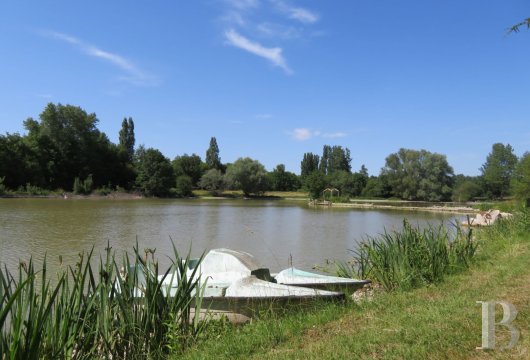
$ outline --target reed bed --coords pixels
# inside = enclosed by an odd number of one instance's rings
[[[408,221],[404,220],[403,229],[399,231],[385,232],[379,236],[366,238],[353,253],[353,261],[346,264],[342,263],[337,266],[339,275],[349,277],[359,277],[365,279],[370,279],[375,283],[379,284],[386,290],[400,289],[405,290],[442,281],[444,276],[459,269],[468,267],[477,249],[477,243],[473,241],[472,230],[464,230],[457,226],[455,231],[449,231],[445,225],[432,226],[422,229],[411,225]]]
[[[201,306],[203,289],[199,282],[199,273],[187,270],[190,261],[189,254],[183,259],[175,248],[171,267],[158,279],[158,263],[148,251],[142,256],[136,246],[132,255],[125,253],[118,258],[109,246],[97,261],[92,251],[80,254],[78,262],[53,276],[49,276],[45,259],[41,268],[37,270],[33,261],[21,263],[13,273],[4,266],[0,271],[0,359],[148,359],[164,358],[167,354],[185,350],[204,329],[206,322],[198,316]],[[179,284],[172,297],[165,296],[168,290],[163,283],[164,279],[171,279],[172,284]]]

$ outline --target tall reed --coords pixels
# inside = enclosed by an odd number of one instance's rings
[[[445,275],[458,268],[467,267],[477,248],[477,243],[472,240],[472,230],[465,231],[458,227],[453,234],[442,224],[425,228],[414,227],[405,219],[401,231],[386,232],[376,237],[369,237],[359,245],[358,250],[353,251],[353,261],[349,264],[340,264],[338,268],[339,275],[351,277],[356,276],[365,279],[369,279],[381,285],[387,290],[412,288],[441,281]]]
[[[136,245],[132,255],[124,253],[118,262],[115,252],[108,247],[94,267],[93,251],[80,254],[77,264],[59,272],[56,279],[49,279],[46,258],[37,272],[33,261],[20,264],[17,272],[13,273],[5,267],[0,270],[0,359],[123,359],[162,358],[170,352],[187,347],[204,330],[205,322],[198,317],[203,289],[196,270],[187,271],[190,260],[189,254],[183,258],[174,247],[174,256],[171,267],[158,279],[159,266],[153,255],[141,256]],[[168,297],[169,288],[163,282],[169,278],[177,289]]]

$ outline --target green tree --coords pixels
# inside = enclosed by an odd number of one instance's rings
[[[294,191],[300,188],[300,182],[297,175],[291,172],[285,171],[285,164],[279,164],[273,171],[269,173],[269,183],[271,190],[276,191]]]
[[[170,162],[159,150],[151,148],[147,149],[140,145],[135,154],[137,172],[136,185],[141,192],[145,195],[162,197],[170,195],[170,190],[175,182],[174,172]]]
[[[319,163],[320,159],[318,155],[308,152],[310,153],[304,153],[303,158],[301,162],[301,177],[303,177],[307,176],[313,172],[319,170]]]
[[[464,202],[472,200],[475,198],[480,196],[482,190],[480,186],[476,183],[467,179],[466,181],[462,182],[454,187],[452,195],[452,200],[458,202]]]
[[[325,174],[332,174],[338,171],[345,171],[349,173],[351,172],[351,161],[350,150],[341,146],[336,146],[324,145],[323,150],[323,154],[319,166],[319,170]]]
[[[4,195],[5,194],[7,190],[4,184],[5,177],[4,179],[4,177],[0,177],[0,195]]]
[[[185,155],[175,157],[175,158],[172,162],[172,164],[176,177],[182,176],[184,175],[189,177],[192,182],[192,186],[196,186],[200,179],[204,171],[205,166],[199,156],[195,154],[190,155],[184,154]]]
[[[361,195],[366,198],[387,198],[391,196],[391,189],[386,180],[385,176],[372,176],[367,179],[366,184],[362,191]]]
[[[505,145],[501,143],[496,143],[492,145],[492,150],[488,156],[486,161],[480,169],[483,177],[486,189],[490,197],[497,198],[502,198],[509,193],[511,178],[517,162],[517,158],[513,151],[513,149],[510,144]]]
[[[36,155],[32,148],[27,143],[26,139],[18,134],[7,134],[4,136],[0,134],[0,177],[4,178],[4,185],[8,188],[15,189],[28,183],[42,187],[44,183],[38,164]]]
[[[127,118],[124,118],[122,122],[122,127],[119,133],[119,145],[120,149],[125,153],[128,161],[130,163],[133,161],[135,140],[134,125],[133,119],[131,117]]]
[[[345,171],[349,173],[351,172],[351,161],[350,150],[347,148],[342,148],[342,146],[332,146],[329,156],[327,172],[330,174],[336,171]]]
[[[527,207],[530,207],[530,152],[526,152],[521,158],[517,164],[512,178],[511,185],[513,190],[513,194],[519,199],[524,201]]]
[[[328,168],[330,160],[331,152],[331,146],[327,145],[324,145],[323,148],[322,157],[320,158],[320,162],[318,166],[320,172],[324,174],[328,174]]]
[[[206,152],[206,156],[205,160],[206,164],[209,169],[214,169],[223,170],[221,159],[219,156],[219,148],[215,137],[211,137],[209,147]]]
[[[226,187],[226,182],[224,177],[221,171],[217,169],[211,169],[207,170],[201,178],[198,184],[200,188],[207,190],[214,196],[221,194]]]
[[[326,187],[327,183],[326,182],[325,176],[322,172],[318,171],[314,171],[308,175],[304,179],[304,187],[308,192],[311,199],[317,199],[321,197],[323,191]]]
[[[245,196],[249,196],[251,194],[262,194],[267,188],[267,181],[266,183],[267,173],[263,165],[256,160],[247,157],[245,158],[240,158],[227,168],[226,175],[227,182],[231,188],[242,190]]]
[[[454,175],[453,182],[452,200],[459,202],[464,202],[483,197],[485,193],[484,188],[484,182],[482,176],[466,176],[462,174]]]
[[[347,197],[353,196],[352,192],[354,186],[352,174],[345,171],[335,171],[335,172],[324,177],[325,179],[326,185],[335,188],[339,190],[342,196],[349,196]]]
[[[191,177],[190,177],[186,175],[181,175],[176,178],[175,196],[180,197],[188,197],[193,196],[192,188],[193,186]]]
[[[388,183],[391,187],[394,195],[402,199],[411,200],[440,201],[449,199],[451,194],[453,170],[449,165],[445,156],[423,150],[419,151],[401,148],[397,153],[390,154],[386,159],[385,167],[382,170],[381,174],[387,177]]]
[[[35,157],[33,162],[38,170],[33,174],[39,184],[48,188],[56,188],[71,189],[75,177],[86,178],[89,174],[93,174],[94,183],[97,187],[111,183],[117,184],[126,170],[125,165],[120,159],[118,148],[110,142],[106,135],[97,129],[98,120],[95,114],[89,114],[80,107],[49,103],[40,115],[40,122],[30,119],[25,120],[24,125],[28,133],[25,140]]]

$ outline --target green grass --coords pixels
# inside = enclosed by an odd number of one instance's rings
[[[486,211],[492,209],[497,209],[503,212],[511,212],[515,211],[520,210],[522,205],[521,201],[513,199],[506,199],[508,200],[488,201],[484,201],[472,206],[482,211]]]
[[[404,219],[403,229],[399,231],[386,232],[376,237],[369,237],[360,244],[358,250],[354,251],[354,258],[352,262],[344,264],[339,264],[339,274],[347,277],[369,279],[381,285],[387,290],[401,289],[405,290],[442,281],[447,274],[456,272],[468,267],[477,247],[477,243],[472,240],[473,229],[462,230],[457,224],[454,236],[444,224],[424,228],[414,227]]]
[[[447,276],[443,282],[407,291],[398,290],[379,294],[373,302],[364,302],[359,305],[350,302],[344,306],[334,305],[322,305],[314,310],[305,312],[296,312],[283,317],[264,318],[242,327],[229,326],[197,344],[178,359],[344,359],[355,358],[378,359],[466,359],[470,358],[489,359],[517,359],[530,358],[530,270],[528,265],[530,256],[530,213],[526,211],[510,221],[504,221],[475,234],[479,247],[469,270]],[[512,302],[520,312],[513,324],[521,331],[519,343],[511,350],[480,351],[475,349],[481,345],[481,308],[475,301],[502,300]],[[497,326],[497,343],[501,346],[507,343],[508,333]]]

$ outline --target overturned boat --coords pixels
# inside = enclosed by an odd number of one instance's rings
[[[202,290],[203,307],[218,311],[227,311],[252,316],[264,310],[278,309],[285,309],[287,305],[306,305],[318,300],[344,300],[345,296],[342,292],[328,291],[333,285],[350,285],[356,288],[360,287],[367,282],[355,280],[297,271],[295,276],[291,268],[279,273],[276,277],[271,276],[269,269],[260,266],[254,257],[249,253],[227,249],[214,249],[207,253],[201,262],[192,260],[187,263],[186,276],[191,276],[192,273],[198,274],[200,286]],[[180,273],[171,276],[159,277],[163,289],[170,297],[178,291],[178,280]]]

